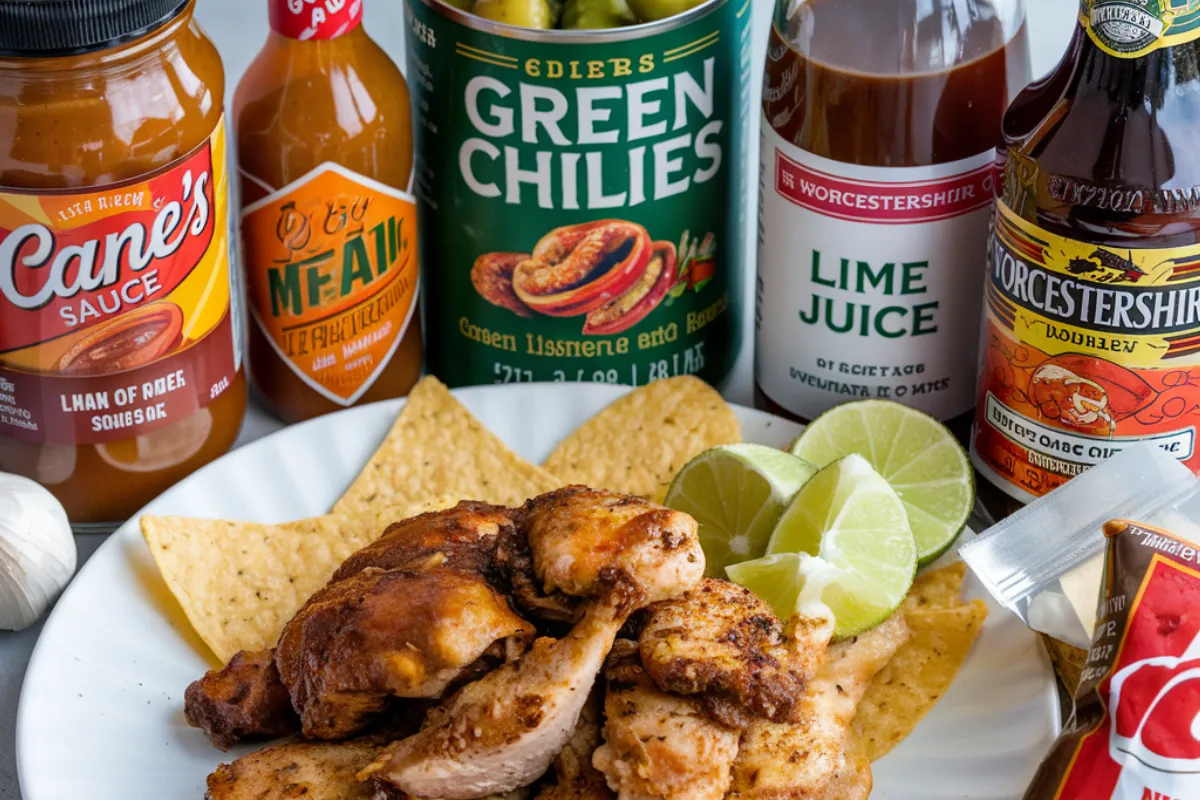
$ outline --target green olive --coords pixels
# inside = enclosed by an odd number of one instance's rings
[[[476,15],[499,22],[521,27],[537,29],[550,29],[554,24],[554,13],[548,0],[475,0],[472,11]]]
[[[443,0],[448,4],[458,9],[465,11],[471,11],[474,0]]]
[[[566,0],[562,18],[562,28],[567,29],[598,29],[615,28],[635,24],[639,21],[625,0]]]
[[[630,7],[639,18],[646,21],[652,21],[674,16],[699,6],[705,0],[628,0]]]

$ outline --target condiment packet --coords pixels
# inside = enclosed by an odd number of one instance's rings
[[[1024,795],[1025,800],[1177,800],[1200,798],[1200,553],[1194,531],[1186,535],[1136,522],[1117,520],[1104,525],[1107,546],[1099,618],[1070,719]],[[1200,488],[1194,487],[1175,506],[1194,527]]]
[[[992,595],[1033,629],[1079,648],[1088,649],[1096,621],[1104,552],[1104,524],[1113,519],[1133,519],[1200,540],[1200,483],[1187,467],[1162,450],[1147,442],[1127,449],[1022,509],[961,548],[960,554]]]

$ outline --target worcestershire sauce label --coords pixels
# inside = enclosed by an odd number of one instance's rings
[[[1109,522],[1104,529],[1109,543],[1096,631],[1075,699],[1074,711],[1027,792],[1024,800],[1191,800],[1200,796],[1200,623],[1200,555],[1195,544],[1168,532],[1129,522]]]
[[[728,373],[739,346],[738,309],[745,215],[742,165],[746,159],[744,129],[749,110],[749,0],[718,2],[639,32],[540,32],[497,26],[443,6],[408,0],[409,77],[415,97],[417,153],[415,185],[420,211],[428,370],[451,385],[537,381],[595,381],[637,385],[673,375],[697,374],[713,382]]]
[[[1200,39],[1200,2],[1196,0],[1081,0],[1080,22],[1094,43],[1108,54],[1121,58],[1138,58],[1156,50]]]
[[[1031,225],[1000,202],[989,254],[987,294],[974,446],[976,465],[1005,480],[1013,490],[1040,496],[1133,443],[1150,441],[1198,472],[1197,427],[1200,422],[1200,246],[1174,249],[1114,249],[1066,239]]]

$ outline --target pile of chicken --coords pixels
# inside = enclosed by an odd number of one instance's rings
[[[829,619],[795,617],[785,625],[752,593],[726,581],[703,578],[705,564],[692,517],[633,497],[575,487],[540,496],[516,510],[471,502],[392,525],[377,541],[350,557],[288,623],[273,651],[241,654],[187,688],[186,718],[222,748],[247,740],[301,734],[300,740],[252,754],[220,769],[208,779],[211,800],[305,796],[378,800],[504,798],[612,800],[692,800],[867,797],[871,788],[870,765],[848,740],[847,731],[868,684],[908,636],[899,617],[856,639],[831,646]]]

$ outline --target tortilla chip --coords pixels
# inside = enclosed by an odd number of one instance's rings
[[[952,608],[931,608],[905,611],[905,618],[911,633],[909,640],[897,653],[887,667],[876,676],[859,707],[854,726],[865,743],[872,762],[881,758],[907,737],[950,687],[976,639],[987,616],[987,605],[978,600]]]
[[[405,406],[385,440],[347,491],[334,507],[334,513],[348,513],[381,506],[403,506],[430,497],[445,495],[506,505],[519,505],[527,499],[560,487],[563,483],[547,471],[520,458],[488,430],[455,399],[444,384],[432,377],[426,377],[414,387]]]
[[[142,516],[141,529],[165,583],[179,603],[192,626],[223,664],[239,650],[256,650],[274,646],[283,627],[315,591],[322,587],[345,558],[375,540],[390,523],[454,505],[457,499],[447,497],[405,507],[384,509],[350,516],[332,515],[279,524],[263,524],[177,517]]]
[[[922,574],[915,580],[903,607],[907,611],[938,608],[951,608],[962,604],[961,595],[966,569],[965,562],[959,562],[950,566]]]
[[[699,379],[685,376],[654,382],[620,398],[561,442],[543,465],[567,483],[580,484],[646,497],[656,502],[662,502],[673,477],[689,460],[708,448],[741,441],[740,427],[736,415],[715,390]]]

